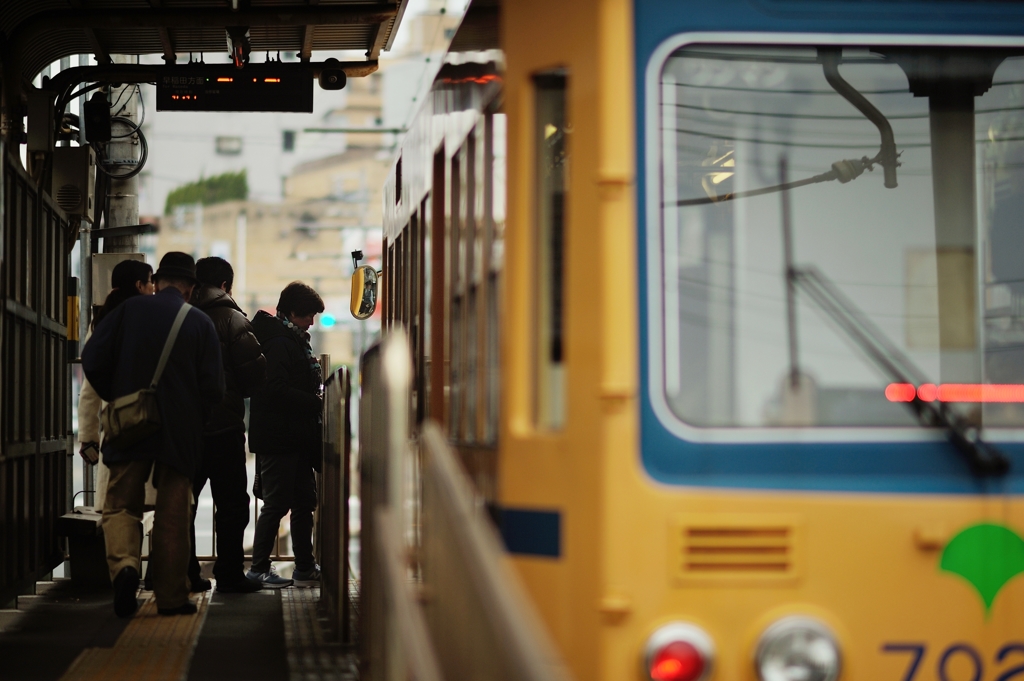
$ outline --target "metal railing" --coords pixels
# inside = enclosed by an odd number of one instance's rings
[[[359,425],[361,537],[360,558],[360,599],[359,642],[361,665],[371,671],[370,679],[388,679],[386,661],[388,655],[395,655],[396,659],[411,659],[411,653],[402,655],[385,644],[389,637],[386,629],[388,594],[382,561],[389,553],[378,552],[378,510],[401,508],[401,459],[408,437],[407,397],[410,383],[410,366],[408,356],[404,354],[404,341],[395,336],[395,340],[379,341],[366,351],[361,359]],[[404,549],[400,517],[394,517],[392,521],[400,526],[394,533],[399,543],[398,554]],[[417,647],[415,641],[408,641],[408,647]],[[391,602],[401,596],[392,592]]]
[[[350,495],[350,466],[351,444],[350,399],[351,390],[349,369],[343,366],[329,376],[325,383],[324,410],[323,466],[319,476],[318,505],[315,546],[317,561],[320,565],[323,577],[321,597],[325,602],[331,625],[343,643],[351,640],[348,580],[349,546],[348,500]]]
[[[324,442],[322,471],[316,475],[318,503],[314,513],[314,554],[324,574],[333,569],[331,561],[336,553],[344,562],[338,565],[348,566],[348,501],[350,477],[348,471],[350,451],[351,429],[349,417],[350,401],[350,373],[348,367],[341,367],[326,379],[324,387],[323,442]],[[217,559],[216,543],[217,531],[215,504],[211,511],[210,553],[196,555],[200,562],[211,562]],[[270,557],[274,562],[290,562],[295,560],[294,555],[282,553],[279,534]],[[252,497],[252,527],[257,523],[261,503],[260,499]],[[345,597],[344,615],[337,611],[338,623],[344,623],[344,635],[348,641],[347,602]],[[330,355],[322,354],[319,361],[325,376],[330,369]],[[341,594],[347,594],[347,570],[341,570]],[[252,559],[250,550],[243,555],[246,560]],[[148,561],[148,550],[141,558]],[[329,524],[329,529],[321,528],[324,523]]]
[[[395,330],[363,356],[360,407],[361,490],[363,527],[360,644],[365,677],[371,681],[403,678],[451,680],[565,681],[570,677],[513,571],[504,563],[504,551],[495,530],[437,424],[427,422],[414,442],[409,437],[411,358],[404,333]]]

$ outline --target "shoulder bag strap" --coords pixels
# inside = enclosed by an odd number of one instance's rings
[[[172,350],[181,327],[185,318],[192,307],[189,303],[184,303],[177,314],[165,343],[151,384],[150,389],[155,389],[161,377]]]

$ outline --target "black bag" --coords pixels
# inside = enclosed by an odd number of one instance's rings
[[[161,421],[156,394],[156,389],[184,320],[192,306],[185,303],[178,312],[165,343],[150,387],[116,398],[105,406],[101,413],[101,423],[104,433],[104,442],[118,449],[131,447],[160,430]]]

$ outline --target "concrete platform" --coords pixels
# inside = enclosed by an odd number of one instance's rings
[[[193,616],[164,617],[157,615],[151,592],[140,591],[140,611],[131,619],[118,619],[113,613],[110,589],[86,590],[66,580],[57,580],[0,617],[0,680],[21,681],[155,680],[182,681],[244,680],[351,681],[358,679],[358,663],[353,651],[332,641],[319,612],[319,589],[266,590],[252,594],[220,594],[215,591],[192,595],[200,610]]]

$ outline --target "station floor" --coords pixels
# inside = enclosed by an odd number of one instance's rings
[[[36,595],[19,597],[17,609],[0,611],[0,680],[9,681],[208,681],[221,680],[356,681],[359,675],[354,649],[331,640],[319,601],[320,589],[265,590],[252,594],[223,594],[213,591],[191,595],[199,608],[194,616],[158,616],[152,592],[139,591],[140,610],[132,619],[120,619],[113,614],[111,590],[87,591],[75,588],[69,579],[37,583]]]

